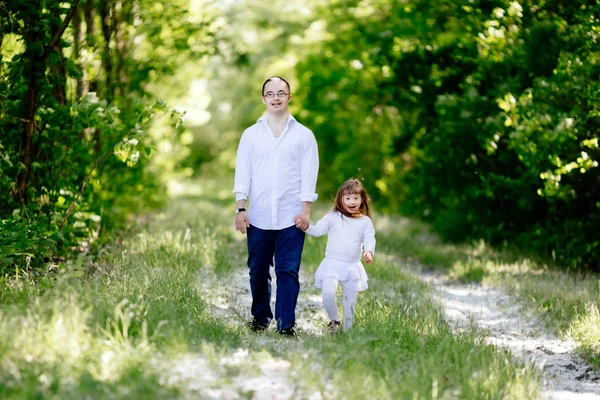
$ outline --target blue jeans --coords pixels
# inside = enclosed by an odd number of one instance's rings
[[[278,330],[293,327],[295,323],[295,309],[300,288],[299,279],[299,273],[301,258],[305,237],[305,233],[294,226],[280,230],[263,230],[254,226],[250,226],[247,231],[248,249],[248,262],[252,300],[251,313],[259,322],[269,324],[273,317],[270,304],[271,296],[271,275],[269,269],[274,262],[277,285],[275,307],[275,316]]]

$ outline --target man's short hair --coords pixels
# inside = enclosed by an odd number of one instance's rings
[[[284,79],[284,78],[278,76],[274,76],[269,78],[263,83],[262,88],[261,95],[264,96],[264,90],[267,83],[271,81],[275,81],[279,80],[284,81],[288,88],[289,93],[290,91],[291,93],[291,88],[289,82]]]

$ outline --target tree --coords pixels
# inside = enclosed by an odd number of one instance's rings
[[[190,18],[186,2],[176,0],[169,9],[151,2],[122,0],[91,0],[65,2],[28,0],[3,3],[0,30],[1,45],[0,72],[0,129],[3,133],[0,144],[0,191],[14,195],[0,200],[0,271],[15,263],[25,262],[38,267],[73,249],[88,251],[104,230],[124,226],[131,215],[161,203],[163,196],[161,175],[151,165],[155,140],[150,131],[153,122],[162,115],[170,116],[174,125],[180,124],[180,115],[167,107],[164,101],[154,98],[147,88],[148,84],[172,73],[178,60],[184,58],[200,58],[211,52],[214,31],[210,25],[214,14]],[[196,40],[195,49],[187,43]]]
[[[466,4],[443,0],[423,0],[411,2],[339,0],[329,4],[321,13],[330,35],[297,69],[303,86],[308,88],[303,97],[308,125],[314,127],[321,147],[326,146],[325,162],[329,167],[319,180],[332,184],[350,176],[362,177],[381,210],[400,210],[430,221],[447,240],[485,239],[496,244],[509,243],[574,267],[598,269],[598,220],[599,194],[589,189],[598,183],[597,65],[598,61],[596,28],[600,10],[596,1],[551,2],[473,1]]]

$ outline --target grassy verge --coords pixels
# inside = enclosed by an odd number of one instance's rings
[[[80,260],[72,260],[60,266],[53,276],[38,282],[7,280],[0,282],[0,398],[179,398],[208,393],[209,389],[234,398],[252,398],[256,390],[255,380],[268,361],[287,366],[285,380],[293,390],[288,398],[305,398],[312,393],[328,399],[466,398],[475,399],[522,399],[538,397],[538,378],[534,369],[512,358],[510,354],[485,344],[483,334],[474,329],[453,335],[438,308],[430,299],[427,287],[401,272],[397,265],[381,257],[369,269],[370,289],[359,296],[355,329],[336,338],[306,332],[290,341],[271,331],[257,335],[242,328],[248,310],[215,310],[215,300],[224,298],[236,269],[244,265],[244,244],[233,236],[229,186],[211,180],[188,187],[176,186],[178,195],[166,212],[141,225],[138,233],[107,251],[103,261],[90,267]],[[307,240],[303,269],[310,276],[323,256],[325,238]],[[381,231],[379,253],[386,253],[386,234]],[[317,289],[303,286],[303,295],[319,296]]]
[[[509,252],[499,252],[487,246],[482,242],[470,245],[449,245],[441,243],[426,225],[400,218],[384,218],[379,226],[384,247],[397,252],[403,257],[417,260],[428,267],[442,270],[450,277],[458,281],[469,282],[480,282],[493,286],[500,287],[519,298],[530,311],[543,316],[548,328],[553,329],[560,337],[570,337],[577,342],[582,355],[600,369],[600,315],[598,308],[600,301],[599,275],[562,271],[555,267],[551,267]]]
[[[89,267],[76,260],[70,260],[40,282],[30,282],[23,278],[18,281],[5,279],[0,285],[0,399],[41,398],[173,398],[179,396],[179,388],[164,384],[155,365],[180,353],[199,350],[208,343],[215,349],[237,345],[239,341],[239,326],[214,318],[208,304],[197,289],[199,267],[204,267],[206,273],[218,273],[219,268],[227,268],[227,249],[230,239],[226,230],[216,227],[213,221],[220,219],[217,209],[209,202],[193,207],[190,201],[182,200],[165,215],[159,215],[153,224],[110,250],[101,263]],[[188,216],[196,211],[202,214]]]

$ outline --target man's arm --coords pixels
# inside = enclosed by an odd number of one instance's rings
[[[302,211],[295,217],[294,221],[299,229],[305,231],[310,226],[310,214],[312,202],[316,201],[318,197],[316,193],[316,184],[318,175],[319,163],[318,149],[316,141],[311,131],[310,136],[306,141],[302,157],[301,168],[301,191],[300,198],[302,202]]]
[[[241,138],[237,151],[233,191],[236,197],[236,209],[245,208],[246,202],[250,189],[250,161],[248,153],[249,149],[249,145],[247,141],[247,131],[245,131]],[[236,213],[235,224],[236,230],[244,234],[249,226],[248,213],[245,211]]]
[[[316,140],[311,131],[310,135],[306,138],[302,154],[300,177],[300,200],[303,202],[313,202],[317,200],[318,196],[316,193],[316,185],[318,176],[319,164],[319,160],[318,149]]]

